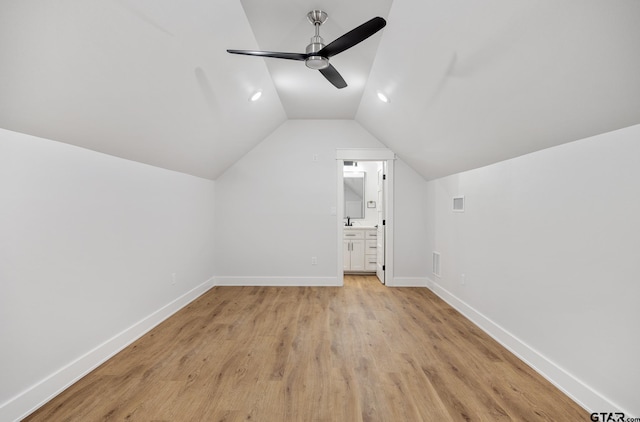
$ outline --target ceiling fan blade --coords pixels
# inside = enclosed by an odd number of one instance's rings
[[[380,17],[375,17],[343,35],[327,45],[316,54],[328,58],[356,45],[374,34],[386,26],[386,20]]]
[[[348,85],[337,70],[330,63],[329,66],[323,69],[319,70],[322,75],[337,88],[340,89],[344,88]]]
[[[266,51],[244,50],[227,50],[228,53],[234,54],[256,56],[285,59],[303,61],[309,56],[303,53],[294,53],[274,52]]]

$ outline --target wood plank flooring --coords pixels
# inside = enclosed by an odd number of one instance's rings
[[[588,413],[428,290],[423,288],[386,288],[375,277],[345,276],[345,287],[215,287],[88,375],[30,416],[25,421],[345,421],[589,421]]]

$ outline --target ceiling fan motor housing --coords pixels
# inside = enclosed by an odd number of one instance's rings
[[[317,69],[315,70],[323,69],[329,66],[329,59],[318,55],[313,54],[321,50],[325,47],[322,37],[318,36],[311,37],[311,42],[306,48],[306,53],[310,55],[305,61],[306,66],[312,69]]]

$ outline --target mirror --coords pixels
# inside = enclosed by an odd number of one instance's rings
[[[344,218],[350,217],[352,219],[364,219],[365,215],[365,200],[364,196],[365,188],[365,172],[351,172],[344,172]]]

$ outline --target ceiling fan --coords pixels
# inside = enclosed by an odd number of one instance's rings
[[[327,45],[324,44],[324,40],[319,34],[319,28],[327,19],[328,15],[324,11],[318,10],[313,10],[307,14],[308,20],[315,26],[315,34],[311,39],[311,43],[307,45],[305,53],[294,53],[248,50],[227,50],[228,53],[236,54],[267,57],[303,61],[308,68],[319,70],[322,75],[338,89],[345,88],[347,84],[339,73],[329,62],[329,58],[342,52],[352,47],[370,37],[386,26],[386,21],[380,17],[375,17],[343,35]]]

